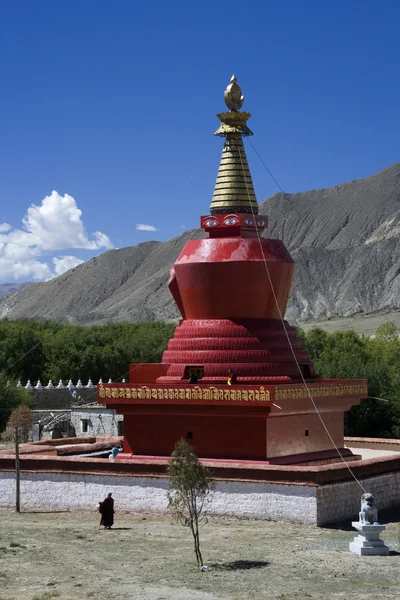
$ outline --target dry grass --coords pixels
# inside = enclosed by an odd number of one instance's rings
[[[389,557],[359,557],[348,552],[348,544],[356,533],[348,529],[325,529],[271,522],[222,518],[212,519],[202,527],[202,553],[212,571],[203,573],[197,570],[189,531],[165,516],[118,513],[114,530],[108,531],[98,528],[99,514],[79,512],[53,513],[24,513],[17,515],[9,510],[0,510],[0,600],[82,600],[92,598],[98,600],[211,600],[215,599],[252,600],[326,599],[379,600],[398,598],[400,581],[399,524],[389,524],[384,537],[393,552]]]

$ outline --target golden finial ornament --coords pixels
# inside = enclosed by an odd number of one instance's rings
[[[237,82],[235,75],[232,75],[231,82],[227,87],[224,93],[224,99],[227,106],[231,111],[238,111],[242,107],[244,100],[241,89]]]
[[[224,100],[230,111],[218,114],[220,126],[214,135],[224,137],[225,141],[223,149],[215,187],[210,208],[211,214],[247,213],[252,214],[258,214],[258,205],[242,137],[253,135],[246,123],[252,114],[238,110],[243,106],[244,97],[234,74],[224,93]]]
[[[227,106],[230,110],[230,112],[220,113],[216,115],[221,120],[221,125],[214,135],[226,136],[230,133],[239,133],[244,136],[253,135],[251,131],[246,124],[251,115],[250,113],[240,111],[244,101],[244,97],[241,89],[237,82],[235,75],[233,75],[224,93],[224,99]]]

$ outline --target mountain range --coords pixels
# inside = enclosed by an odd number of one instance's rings
[[[287,312],[288,320],[303,322],[327,319],[340,319],[354,315],[376,314],[400,310],[400,162],[374,175],[330,188],[292,194],[278,193],[261,203],[260,212],[269,217],[269,227],[263,235],[284,240],[296,263],[295,275]],[[175,320],[179,315],[167,286],[169,270],[185,244],[188,240],[207,236],[202,230],[190,230],[167,242],[152,241],[104,253],[47,282],[34,284],[0,298],[0,317],[16,318],[48,319],[77,324],[100,324],[113,321]]]

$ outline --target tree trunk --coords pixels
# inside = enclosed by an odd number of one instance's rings
[[[14,431],[15,437],[15,459],[16,481],[16,512],[20,513],[20,475],[19,452],[19,429],[17,424]]]

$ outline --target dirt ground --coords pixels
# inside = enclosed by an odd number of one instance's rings
[[[398,522],[390,522],[383,538],[392,550],[389,557],[360,557],[348,552],[348,545],[356,532],[346,525],[341,529],[320,528],[272,522],[227,518],[213,518],[202,526],[202,547],[205,564],[211,567],[210,572],[200,572],[196,567],[189,530],[173,522],[171,517],[117,512],[115,526],[111,531],[99,528],[99,515],[95,512],[24,512],[19,515],[10,510],[1,509],[0,517],[0,600],[47,600],[108,599],[173,600],[242,600],[337,599],[378,600],[399,598],[400,578],[400,527]]]

